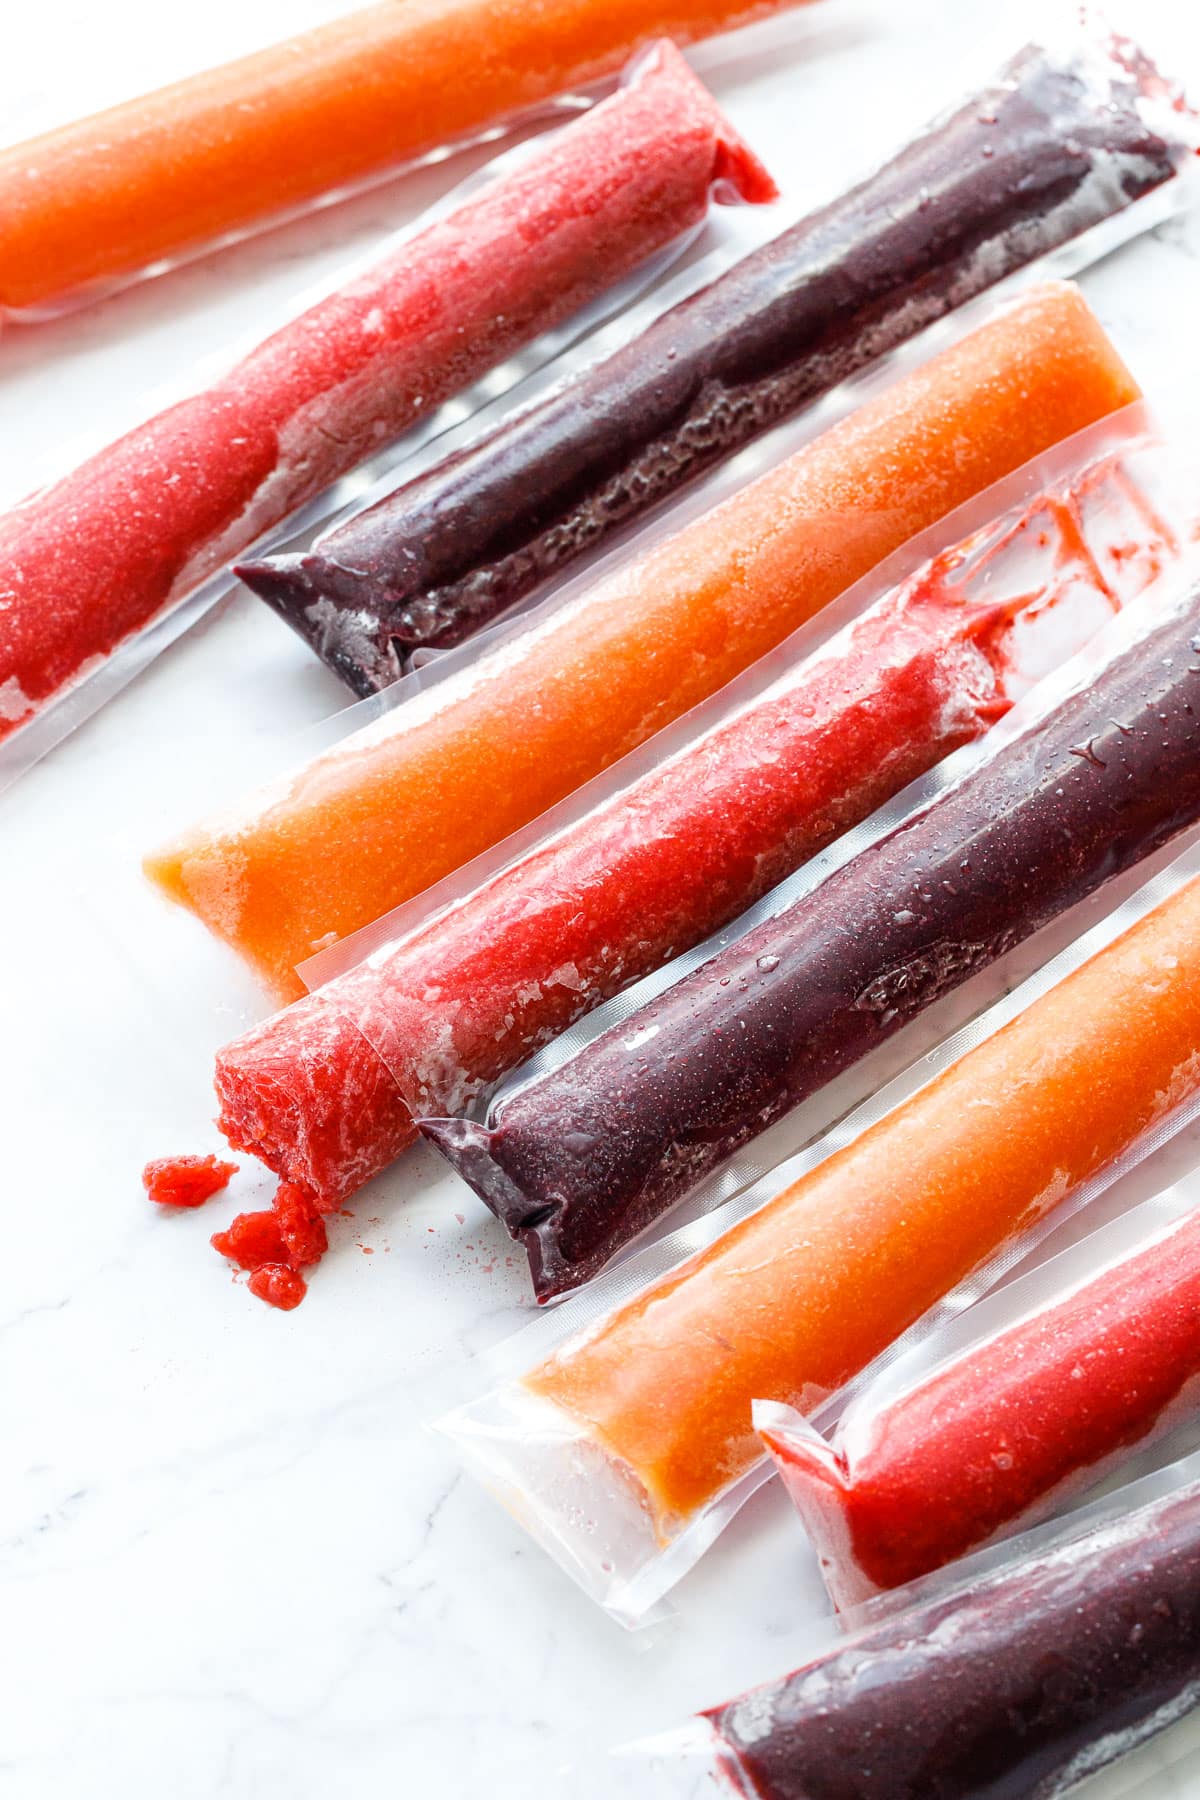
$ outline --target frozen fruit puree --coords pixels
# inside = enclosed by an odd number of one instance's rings
[[[905,541],[1033,456],[1138,397],[1135,385],[1077,290],[1058,283],[1036,288],[718,508],[539,617],[529,627],[325,753],[278,787],[150,855],[145,868],[161,888],[239,950],[283,997],[301,991],[295,968],[317,950],[378,918],[524,825],[727,682]]]
[[[387,0],[240,59],[0,152],[0,309],[42,311],[64,298],[202,248],[488,127],[498,120],[618,69],[632,51],[660,36],[688,42],[781,9],[788,0],[564,0],[548,7],[525,0]]]
[[[1126,1150],[1200,1087],[1200,879],[1189,882],[871,1128],[680,1265],[569,1341],[525,1377],[525,1388],[556,1404],[562,1429],[603,1450],[639,1489],[664,1539],[760,1459],[763,1449],[750,1420],[754,1399],[782,1401],[805,1412],[841,1387],[968,1274]]]
[[[1061,1794],[1191,1709],[1200,1679],[1200,1493],[1194,1483],[1048,1548],[1040,1548],[944,1597],[929,1598],[866,1628],[816,1661],[706,1714],[719,1744],[721,1765],[734,1791],[756,1800],[960,1800],[1029,1800]]]
[[[281,1283],[274,1274],[263,1275],[257,1284],[253,1278],[265,1270],[274,1271],[284,1268],[292,1272],[319,1263],[328,1246],[325,1223],[312,1205],[305,1191],[287,1182],[280,1183],[271,1208],[238,1215],[227,1229],[212,1236],[211,1243],[217,1252],[251,1274],[250,1292],[288,1310],[302,1300],[307,1286]],[[275,1289],[291,1297],[284,1299],[275,1298]]]
[[[196,1208],[225,1187],[237,1170],[236,1164],[222,1161],[210,1154],[158,1159],[147,1163],[143,1171],[143,1184],[150,1199],[158,1204],[181,1208]]]
[[[303,1277],[289,1266],[280,1264],[262,1264],[251,1273],[247,1284],[251,1293],[276,1309],[285,1311],[292,1310],[301,1303],[307,1293],[307,1285]]]
[[[1200,1214],[1193,1213],[1145,1246],[929,1375],[850,1429],[841,1425],[831,1444],[784,1418],[762,1432],[822,1561],[826,1583],[836,1603],[845,1606],[929,1572],[1041,1511],[1074,1489],[1093,1484],[1132,1446],[1176,1422],[1195,1400],[1200,1364]]]
[[[0,518],[0,739],[33,717],[46,703],[258,536],[521,345],[571,313],[704,213],[713,183],[731,181],[750,198],[770,197],[770,181],[671,45],[660,45],[626,88],[536,146],[526,159],[261,343],[221,380],[162,412]]]
[[[306,553],[268,558],[238,571],[359,695],[396,680],[414,650],[460,643],[607,535],[943,314],[1172,179],[1195,139],[1187,116],[1160,103],[1161,78],[1130,44],[1089,38],[1067,50],[1028,46],[987,85],[888,160],[880,170],[673,308],[627,346],[330,533]]]

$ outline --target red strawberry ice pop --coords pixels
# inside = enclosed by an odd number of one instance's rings
[[[662,42],[619,92],[540,144],[524,162],[262,343],[218,382],[151,419],[0,519],[0,739],[11,733],[235,553],[522,344],[564,318],[703,215],[714,182],[730,183],[746,200],[771,199],[774,185],[671,45]]]
[[[1134,1252],[931,1374],[858,1425],[848,1417],[831,1444],[781,1414],[762,1431],[821,1558],[826,1584],[837,1605],[849,1605],[930,1572],[992,1538],[1044,1514],[1074,1490],[1096,1483],[1133,1445],[1159,1435],[1195,1407],[1200,1379],[1200,1215],[1194,1212]]]

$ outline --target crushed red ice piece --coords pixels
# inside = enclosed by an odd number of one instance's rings
[[[213,1234],[210,1241],[218,1252],[244,1269],[254,1271],[265,1265],[287,1263],[288,1250],[278,1217],[273,1209],[239,1214],[227,1230]]]
[[[320,1261],[329,1246],[325,1224],[308,1192],[297,1184],[282,1181],[277,1191],[274,1204],[278,1227],[287,1251],[286,1260],[296,1267],[310,1266]]]
[[[152,1160],[145,1165],[142,1176],[143,1184],[148,1196],[154,1202],[168,1207],[195,1208],[226,1187],[237,1170],[237,1164],[222,1161],[212,1154],[204,1156],[194,1154]]]
[[[282,1310],[292,1310],[301,1303],[307,1291],[307,1285],[304,1279],[297,1271],[281,1263],[268,1263],[257,1268],[251,1273],[248,1283],[249,1291],[268,1304]]]

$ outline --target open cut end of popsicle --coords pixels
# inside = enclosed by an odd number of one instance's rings
[[[322,1004],[318,993],[224,1047],[217,1055],[214,1078],[219,1107],[217,1124],[232,1147],[254,1155],[285,1182],[303,1191],[316,1211],[329,1214],[416,1141],[417,1132],[397,1084],[377,1050],[349,1018]],[[321,1106],[314,1108],[313,1093],[321,1094]]]

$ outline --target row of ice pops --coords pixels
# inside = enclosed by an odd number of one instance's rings
[[[613,74],[639,49],[664,36],[686,44],[785,9],[790,0],[565,0],[549,8],[526,0],[386,0],[238,60],[0,151],[0,313],[33,316],[272,222],[303,206],[483,134],[548,100]]]
[[[720,1776],[721,1791],[753,1800],[961,1800],[1054,1800],[1184,1716],[1195,1704],[1200,1682],[1200,1481],[1194,1456],[1135,1487],[1133,1511],[1105,1507],[1052,1533],[1033,1534],[1018,1561],[978,1568],[947,1589],[929,1594],[918,1588],[904,1610],[864,1624],[850,1639],[790,1674],[703,1714],[692,1727],[643,1746],[656,1775],[656,1792],[672,1792],[706,1770]]]
[[[456,641],[528,591],[543,575],[943,313],[1045,254],[1069,245],[1077,262],[1098,251],[1097,228],[1136,229],[1139,198],[1182,190],[1178,177],[1194,146],[1194,120],[1132,46],[1085,42],[1063,55],[1032,48],[870,180],[797,226],[579,380],[348,526],[303,562],[246,571],[323,648],[331,664],[361,693],[393,678],[413,645]],[[589,298],[698,216],[713,178],[761,201],[772,185],[677,60],[662,48],[626,91],[536,148],[530,160],[261,345],[219,382],[148,422],[0,522],[0,587],[8,604],[0,648],[0,736],[29,724],[223,563],[496,361]],[[117,501],[132,490],[143,504],[123,515]]]
[[[537,1293],[547,1298],[587,1278],[751,1141],[951,990],[1200,819],[1200,589],[1192,584],[1184,598],[1073,693],[819,883],[790,899],[773,897],[771,913],[641,1007],[627,1009],[591,1042],[499,1103],[486,1125],[457,1117],[420,1124],[528,1251]]]
[[[964,1553],[1030,1523],[1195,1412],[1200,1362],[1200,1218],[1195,1180],[1186,1180],[973,1308],[903,1361],[854,1397],[829,1443],[787,1407],[756,1406],[755,1419],[806,1524],[834,1601],[849,1605],[922,1577]],[[1200,1620],[1191,1597],[1200,1520],[1194,1457],[1109,1502],[1104,1521],[1072,1520],[1053,1534],[1076,1544],[1068,1557],[1035,1555],[991,1571],[949,1570],[956,1597],[950,1604],[918,1587],[900,1616],[855,1632],[853,1642],[773,1685],[708,1714],[725,1775],[750,1795],[822,1795],[837,1754],[842,1793],[878,1800],[926,1792],[974,1794],[983,1768],[1004,1793],[1058,1792],[1190,1705],[1200,1676]]]
[[[564,319],[704,215],[714,184],[756,201],[772,197],[774,186],[671,45],[662,43],[617,94],[534,146],[530,154],[259,344],[217,380],[152,418],[0,518],[0,737],[13,733],[255,539],[518,348]]]
[[[1027,292],[983,326],[909,373],[801,450],[682,529],[540,612],[522,628],[272,787],[148,857],[150,878],[241,953],[285,999],[302,991],[295,968],[315,951],[365,926],[503,840],[726,684],[905,542],[1037,454],[1138,397],[1137,386],[1076,290],[1054,283]]]
[[[1133,442],[1123,418],[1099,436],[1094,458],[1066,449],[1063,485],[1075,511],[1026,471],[1024,503],[986,556],[978,536],[924,566],[831,640],[816,658],[790,666],[696,735],[682,727],[683,745],[439,916],[228,1046],[217,1061],[222,1127],[234,1147],[252,1151],[323,1211],[335,1208],[414,1139],[413,1115],[457,1109],[582,1013],[732,919],[770,886],[952,749],[979,736],[1008,705],[1012,629],[1047,600],[1044,587],[1031,593],[1027,539],[1041,539],[1053,586],[1069,578],[1090,597],[1089,632],[1150,580],[1177,550],[1170,521],[1157,518],[1130,484],[1119,453]],[[1062,355],[1037,352],[1081,331],[1078,416],[1119,403],[1131,390],[1072,290],[1054,289],[1025,301],[914,380],[942,417],[948,391],[970,419],[972,395],[955,381],[965,368],[994,397],[1001,379],[1027,383],[1031,366],[1065,398]],[[541,1294],[580,1280],[648,1221],[593,1194],[590,1209],[610,1227],[605,1253],[565,1257],[573,1223],[561,1207],[529,1245],[559,1251],[537,1261]],[[1120,855],[1131,858],[1190,815],[1190,786],[1159,781],[1166,756],[1154,753],[1121,802],[1127,809],[1149,784],[1153,796]],[[1044,901],[1052,912],[1104,871],[1100,847],[1073,872],[1059,863]],[[991,582],[994,559],[1016,532],[1018,598]],[[1011,430],[1004,419],[993,445],[980,430],[972,444],[986,456],[1010,454]],[[1114,488],[1120,494],[1109,551],[1087,508],[1102,517]],[[895,415],[894,405],[859,440],[876,449]],[[1108,674],[1114,689],[1138,678],[1119,662]],[[1058,730],[1073,743],[1079,725],[1070,709]],[[559,1141],[556,1171],[570,1174],[572,1158]],[[501,1204],[497,1210],[519,1231],[523,1214]],[[968,561],[976,592],[954,570]],[[574,1172],[588,1182],[587,1157],[577,1157]],[[443,1141],[455,1130],[429,1127]]]
[[[1165,105],[1161,79],[1134,46],[1084,34],[1073,49],[1027,46],[987,83],[893,154],[881,168],[661,315],[621,348],[326,535],[306,554],[270,558],[237,570],[359,695],[385,687],[401,676],[413,652],[458,644],[611,534],[925,326],[1041,256],[1074,244],[1119,209],[1171,183],[1189,144],[1190,121]]]
[[[754,1428],[754,1403],[770,1400],[808,1414],[832,1401],[945,1298],[1043,1232],[1195,1113],[1200,1094],[1200,884],[1193,852],[1029,985],[997,1008],[982,1040],[942,1051],[938,1073],[895,1106],[864,1109],[871,1121],[830,1153],[818,1145],[795,1180],[778,1171],[748,1195],[730,1224],[727,1209],[681,1239],[702,1244],[607,1311],[581,1297],[553,1335],[562,1340],[529,1367],[442,1422],[472,1467],[592,1594],[627,1623],[637,1619],[696,1560],[764,1472],[763,1445]],[[940,1427],[954,1435],[954,1452],[942,1455],[919,1397],[910,1448],[945,1491],[930,1501],[929,1529],[945,1555],[933,1552],[901,1501],[893,1518],[898,1562],[948,1559],[1014,1518],[1071,1474],[1154,1432],[1195,1375],[1197,1346],[1185,1235],[1157,1277],[1157,1254],[1104,1279],[1090,1301],[1108,1307],[1113,1353],[1076,1377],[1061,1338],[1046,1345],[1035,1327],[932,1395],[963,1403]],[[854,1528],[852,1497],[842,1515],[831,1491],[807,1505],[823,1549],[837,1542],[835,1587],[853,1590],[863,1577],[848,1539]],[[981,1499],[971,1458],[1007,1416],[1016,1448]],[[887,1553],[868,1524],[862,1546],[877,1585]],[[891,1465],[898,1490],[906,1472],[903,1426]],[[1066,1386],[1047,1415],[1055,1367]],[[1075,1405],[1074,1436],[1054,1429]],[[1119,1391],[1121,1359],[1127,1357],[1130,1392]],[[1020,1440],[1036,1416],[1042,1439]]]

